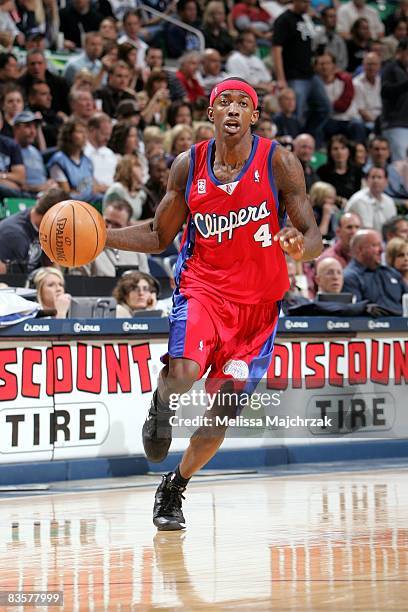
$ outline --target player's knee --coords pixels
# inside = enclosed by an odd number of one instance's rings
[[[172,360],[169,364],[169,368],[166,380],[166,385],[169,392],[176,393],[184,393],[188,391],[199,377],[199,368],[198,364],[190,360]]]

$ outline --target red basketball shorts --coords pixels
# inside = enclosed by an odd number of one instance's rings
[[[207,378],[207,384],[225,379],[236,379],[248,381],[248,391],[253,390],[268,368],[272,355],[274,339],[277,327],[280,306],[280,302],[265,304],[253,305],[233,303],[218,296],[186,297],[177,290],[174,295],[174,302],[170,320],[170,327],[168,355],[173,358],[185,358],[195,361],[200,367],[200,378],[211,368]]]

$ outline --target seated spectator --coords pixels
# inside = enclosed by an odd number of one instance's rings
[[[362,170],[367,162],[368,158],[368,152],[365,144],[361,143],[355,143],[354,146],[351,146],[352,151],[351,158],[351,162],[358,168]]]
[[[159,204],[166,193],[167,187],[167,182],[169,174],[169,169],[165,156],[157,156],[149,159],[149,173],[150,177],[147,183],[143,186],[143,190],[146,194],[146,200],[144,203],[141,219],[146,219],[153,218]]]
[[[266,118],[261,118],[257,123],[255,128],[254,133],[260,136],[265,138],[274,139],[277,134],[277,126],[273,122]]]
[[[336,239],[332,245],[323,251],[317,261],[319,261],[327,257],[334,258],[338,261],[343,268],[347,266],[351,259],[350,244],[352,238],[361,227],[361,221],[358,215],[352,212],[346,212],[339,217],[338,224],[335,231]]]
[[[114,125],[110,139],[107,146],[116,154],[118,160],[125,155],[137,155],[143,169],[143,184],[148,178],[148,164],[144,152],[144,144],[139,135],[137,128],[129,122],[119,122]]]
[[[138,253],[134,251],[124,251],[107,247],[98,256],[95,260],[88,264],[77,268],[73,268],[69,270],[70,274],[94,277],[102,276],[105,277],[116,277],[118,265],[119,267],[127,266],[132,267],[137,265],[139,271],[148,273],[149,269],[147,255],[143,253]],[[127,202],[123,200],[112,200],[106,205],[103,216],[107,229],[118,229],[126,227],[130,225],[133,212],[131,205]]]
[[[65,7],[60,10],[60,30],[64,35],[65,42],[64,45],[68,49],[81,48],[81,34],[84,32],[96,32],[99,28],[100,24],[103,19],[103,15],[96,10],[92,5],[90,0],[74,0]]]
[[[393,198],[405,200],[408,199],[408,187],[399,173],[396,164],[391,164],[391,153],[388,139],[378,136],[370,141],[369,150],[369,158],[363,169],[366,174],[372,166],[374,166],[383,168],[387,170],[388,178],[388,184],[385,190],[386,194]]]
[[[120,45],[126,42],[132,44],[136,49],[137,53],[136,57],[135,68],[140,71],[145,68],[145,54],[148,46],[144,40],[140,36],[140,32],[142,27],[143,19],[141,11],[137,9],[130,9],[125,11],[122,24],[123,26],[123,35],[118,40],[118,44]]]
[[[348,199],[357,191],[361,188],[362,171],[351,163],[351,151],[349,141],[342,135],[335,135],[329,140],[327,151],[328,156],[327,163],[321,166],[317,170],[317,174],[320,180],[329,183],[335,187],[337,195],[342,198]]]
[[[127,99],[135,99],[135,95],[129,90],[129,86],[131,75],[128,65],[122,61],[118,61],[109,69],[107,85],[103,87],[96,92],[96,98],[102,100],[102,110],[111,117],[115,117],[117,108],[121,101]]]
[[[0,201],[5,197],[17,197],[21,196],[21,191],[25,182],[25,171],[24,164],[20,147],[13,140],[1,135],[0,136]]]
[[[328,293],[332,294],[341,293],[343,286],[343,268],[336,258],[326,257],[326,258],[319,260],[316,266],[316,275],[315,280],[318,288],[317,293]]]
[[[386,34],[388,34],[393,31],[394,26],[397,21],[402,20],[408,22],[408,0],[401,0],[397,5],[393,5],[394,10],[385,18],[384,22]]]
[[[351,31],[353,26],[357,20],[364,18],[367,23],[369,34],[372,39],[380,38],[384,33],[384,26],[379,17],[378,13],[374,8],[367,6],[365,0],[351,0],[339,6],[337,13],[337,30],[347,41],[351,36]]]
[[[203,123],[196,124],[194,128],[194,143],[196,144],[203,141],[212,139],[215,134],[215,130],[213,125],[208,122],[201,122]]]
[[[321,12],[320,16],[322,25],[318,30],[313,42],[316,54],[319,55],[323,53],[331,53],[336,59],[336,63],[340,71],[347,70],[348,58],[347,48],[344,39],[336,32],[337,14],[335,6],[326,6]]]
[[[391,239],[386,246],[386,262],[388,266],[398,271],[401,275],[404,281],[406,287],[406,291],[408,291],[408,241],[396,237]]]
[[[146,83],[151,73],[157,70],[164,72],[166,74],[167,84],[170,93],[170,97],[172,101],[187,99],[187,95],[184,88],[173,72],[166,70],[164,65],[163,50],[160,48],[154,47],[150,45],[146,51],[145,59],[146,67],[143,71],[142,75],[143,77],[143,81]]]
[[[193,126],[193,114],[192,107],[190,103],[185,101],[177,101],[168,106],[167,117],[167,123],[172,127],[179,124]]]
[[[348,63],[347,70],[349,73],[353,73],[361,66],[364,56],[370,49],[371,36],[368,21],[364,17],[356,20],[351,29],[349,38],[347,41]]]
[[[250,31],[241,31],[236,41],[236,50],[231,53],[226,62],[226,69],[229,74],[238,75],[249,83],[260,94],[272,93],[274,86],[271,79],[271,75],[265,64],[257,54],[256,36]]]
[[[398,45],[400,41],[408,36],[408,24],[406,19],[398,19],[393,25],[390,35],[385,37],[382,41],[383,49],[383,61],[385,62],[393,59],[397,50]]]
[[[29,272],[43,265],[50,265],[49,261],[42,252],[39,244],[38,229],[44,214],[55,204],[68,198],[68,194],[62,190],[53,188],[44,193],[39,199],[34,207],[13,215],[3,220],[0,224],[0,273],[4,274],[8,272],[7,265],[10,263],[17,263],[21,272]]]
[[[128,42],[122,42],[118,47],[118,60],[124,62],[128,65],[131,75],[129,83],[129,89],[139,89],[140,85],[142,85],[140,82],[141,76],[140,69],[136,68],[137,58],[137,49],[132,43]]]
[[[71,198],[78,199],[84,201],[91,202],[100,199],[99,192],[103,193],[103,189],[93,180],[93,166],[91,160],[83,153],[87,138],[87,130],[85,125],[81,122],[75,119],[71,119],[63,125],[59,134],[58,145],[58,151],[53,154],[47,165],[50,178],[57,182],[59,187],[70,194]]]
[[[408,221],[404,216],[400,216],[393,217],[383,224],[382,231],[385,243],[396,237],[400,238],[408,242]]]
[[[39,127],[41,123],[41,117],[37,116],[30,111],[23,111],[14,118],[14,139],[21,149],[25,170],[26,177],[23,186],[23,191],[27,192],[32,197],[53,187],[58,187],[57,183],[53,180],[48,179],[47,174],[42,155],[38,149],[33,145],[37,137]]]
[[[177,125],[165,133],[164,146],[166,153],[174,159],[181,153],[189,150],[193,143],[193,131],[191,127],[187,125]]]
[[[148,125],[166,126],[167,110],[170,104],[170,95],[166,73],[161,71],[154,71],[149,77],[145,86],[146,93],[148,93],[149,101],[143,110],[141,116],[145,124]]]
[[[143,132],[143,137],[145,149],[145,155],[148,162],[154,157],[165,157],[164,144],[163,146],[164,138],[164,134],[159,127],[155,126],[148,126]]]
[[[195,50],[200,51],[200,44],[198,38],[195,34],[184,29],[175,24],[170,23],[166,23],[164,29],[164,37],[166,53],[167,57],[174,59],[180,58],[184,52]],[[198,18],[198,8],[196,0],[179,0],[176,7],[177,13],[176,18],[188,25],[200,29],[201,27]]]
[[[382,247],[381,235],[377,231],[369,229],[361,229],[354,236],[351,243],[352,260],[344,270],[344,282],[343,291],[353,293],[357,301],[366,300],[387,310],[391,314],[402,315],[402,295],[407,291],[401,274],[392,268],[381,265]]]
[[[205,91],[197,79],[198,70],[200,63],[200,54],[196,51],[189,51],[181,56],[179,60],[179,68],[176,75],[186,92],[188,100],[193,104],[201,97],[205,97]]]
[[[315,139],[309,134],[304,133],[298,135],[293,142],[293,149],[295,154],[301,163],[304,173],[307,192],[309,192],[314,182],[318,181],[318,177],[311,165],[311,161],[315,151]]]
[[[52,94],[52,108],[56,113],[61,112],[69,115],[68,95],[69,89],[65,79],[53,73],[47,69],[47,62],[43,51],[37,49],[27,52],[26,61],[26,71],[24,75],[18,79],[18,83],[23,88],[26,97],[34,81],[45,81],[48,85]]]
[[[117,307],[116,316],[119,318],[132,318],[136,312],[143,310],[153,310],[156,304],[160,286],[157,280],[149,274],[140,272],[130,272],[124,274],[119,280],[113,292],[113,296],[117,302]]]
[[[274,115],[273,120],[278,130],[278,136],[290,135],[292,138],[296,138],[302,131],[300,122],[296,115],[296,94],[291,88],[284,88],[279,93],[278,98],[280,109],[278,113]]]
[[[16,44],[23,45],[25,37],[22,33],[18,28],[14,19],[13,18],[11,13],[16,11],[14,0],[0,0],[0,31],[6,33],[10,34],[11,43],[15,42]]]
[[[137,220],[141,218],[143,206],[146,200],[146,193],[142,190],[143,182],[143,168],[139,159],[134,155],[125,155],[118,163],[114,177],[114,183],[108,189],[105,194],[103,201],[104,209],[113,200],[123,200],[130,204],[133,210],[132,219]]]
[[[384,223],[391,218],[396,215],[397,211],[393,199],[384,193],[387,185],[387,170],[384,168],[371,167],[367,176],[367,186],[354,194],[349,200],[345,210],[355,212],[361,219],[364,228],[372,228],[380,232]]]
[[[43,310],[51,310],[56,311],[55,318],[66,319],[71,302],[71,295],[65,292],[65,280],[61,271],[57,268],[49,266],[40,268],[37,270],[32,279],[33,284],[37,292],[37,299]]]
[[[205,44],[206,48],[217,50],[224,60],[234,48],[234,40],[228,28],[224,3],[218,0],[211,0],[206,5],[204,10],[202,22],[202,29],[205,39]]]
[[[119,103],[116,114],[117,123],[127,123],[138,128],[141,121],[141,108],[136,99],[127,99]],[[145,94],[145,91],[139,93]]]
[[[222,68],[222,58],[220,54],[216,49],[206,48],[202,54],[200,59],[201,61],[201,67],[199,75],[199,80],[204,90],[206,96],[209,96],[214,86],[216,85],[229,76]]]
[[[327,240],[333,239],[335,235],[335,231],[337,223],[337,218],[340,211],[336,204],[336,192],[333,186],[328,183],[317,181],[312,186],[310,190],[310,201],[316,221],[323,238]]]
[[[114,179],[114,175],[117,163],[117,158],[115,154],[107,145],[110,139],[112,131],[112,122],[109,116],[103,113],[95,113],[88,123],[88,140],[83,153],[92,161],[94,172],[94,177],[101,187],[105,187],[105,191]]]
[[[5,85],[2,91],[1,110],[2,112],[3,126],[0,133],[4,136],[11,138],[13,138],[13,123],[15,116],[22,112],[24,108],[24,100],[23,93],[20,87],[14,83],[9,83],[11,84]]]
[[[376,53],[370,52],[364,56],[363,63],[363,71],[358,75],[353,78],[353,84],[355,92],[354,102],[358,112],[368,129],[373,130],[376,121],[380,115],[382,110],[381,89],[381,79],[380,75],[381,65],[381,59]]]
[[[238,31],[250,31],[257,37],[257,44],[261,45],[270,42],[272,38],[272,20],[270,14],[262,8],[258,0],[241,0],[234,5],[231,13],[231,17],[234,27]]]
[[[311,301],[303,295],[302,290],[300,286],[298,286],[298,278],[297,272],[296,263],[293,259],[286,258],[286,262],[288,274],[289,282],[289,289],[285,294],[282,301],[282,310],[285,315],[288,314],[289,308],[309,303]]]
[[[408,37],[399,42],[394,61],[389,62],[384,68],[382,76],[382,90],[381,92],[383,105],[382,122],[382,134],[389,141],[392,155],[392,161],[396,161],[405,159],[408,147],[408,126],[407,122],[408,110],[408,76],[407,72],[408,64]]]
[[[352,80],[350,75],[337,69],[335,58],[330,54],[326,53],[317,57],[315,63],[315,70],[322,80],[327,96],[332,106],[332,111],[324,127],[324,133],[327,139],[336,134],[342,134],[353,140],[360,142],[365,142],[366,138],[366,128],[364,122],[359,118],[359,114],[354,99],[354,89]]]
[[[102,63],[100,59],[103,49],[103,40],[101,35],[97,32],[88,32],[85,36],[84,47],[83,51],[79,56],[74,58],[67,62],[65,66],[63,75],[69,85],[72,85],[76,73],[85,68],[96,77],[98,76],[102,69]]]
[[[52,108],[52,96],[49,85],[44,81],[33,81],[28,93],[28,98],[29,110],[34,113],[40,113],[42,117],[41,126],[47,148],[56,146],[58,133],[66,116],[62,113],[57,113]]]
[[[70,92],[80,90],[85,91],[93,95],[97,88],[98,84],[98,78],[93,75],[86,68],[82,68],[75,74],[72,86]]]
[[[118,35],[117,21],[112,17],[105,17],[100,24],[99,29],[99,33],[101,34],[104,44],[107,42],[116,42]]]
[[[70,108],[72,113],[71,118],[87,124],[89,120],[94,114],[96,110],[95,100],[94,99],[91,92],[88,90],[72,88],[69,95]]]

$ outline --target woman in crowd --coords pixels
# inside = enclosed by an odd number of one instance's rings
[[[111,137],[109,141],[108,146],[113,152],[117,154],[118,160],[125,155],[137,155],[143,169],[143,183],[148,179],[148,164],[145,155],[145,149],[143,140],[139,138],[139,133],[137,127],[130,121],[120,121],[115,124],[112,131]]]
[[[71,197],[89,202],[100,201],[100,194],[105,190],[95,182],[93,178],[93,166],[92,162],[83,152],[87,139],[87,129],[82,121],[75,119],[69,119],[61,128],[58,139],[58,150],[51,158],[47,165],[50,177],[55,180],[60,188],[69,193]]]
[[[189,150],[193,143],[193,128],[187,125],[176,125],[165,134],[164,147],[167,154],[174,159],[181,153]]]
[[[137,51],[136,47],[132,44],[128,42],[123,42],[118,47],[118,59],[125,62],[129,68],[131,75],[128,87],[135,90],[137,80],[141,73],[136,69],[137,57]]]
[[[65,282],[63,274],[58,268],[50,267],[44,267],[38,269],[33,277],[33,283],[37,293],[37,299],[43,310],[56,310],[55,318],[66,318],[71,302],[71,295],[65,292]]]
[[[145,89],[149,98],[149,102],[144,109],[141,114],[145,124],[166,127],[167,110],[171,102],[166,73],[162,71],[157,71],[150,74],[146,83]]]
[[[386,247],[386,261],[387,265],[397,270],[402,276],[407,288],[408,293],[408,242],[400,238],[396,237],[389,241]]]
[[[143,168],[141,163],[137,156],[133,155],[124,155],[117,165],[114,177],[114,182],[106,192],[103,201],[104,209],[111,200],[124,200],[131,205],[133,212],[132,219],[137,220],[141,218],[143,206],[146,200],[146,194],[143,188]]]
[[[168,106],[167,119],[167,123],[172,127],[179,124],[189,125],[192,126],[193,122],[193,112],[191,104],[187,102],[183,101],[175,101]]]
[[[328,159],[327,163],[317,169],[317,173],[321,181],[329,183],[334,187],[338,196],[347,200],[357,191],[361,188],[362,170],[354,165],[351,160],[351,152],[349,143],[345,136],[341,135],[335,135],[328,141]]]
[[[234,40],[229,31],[228,28],[224,3],[218,0],[211,0],[205,8],[202,21],[203,27],[203,33],[205,38],[206,48],[216,49],[224,60],[234,48]]]
[[[326,240],[332,240],[335,236],[335,231],[337,223],[337,217],[340,211],[336,204],[336,191],[333,186],[322,181],[318,181],[312,185],[310,192],[310,200],[316,221],[323,238]]]
[[[15,116],[24,110],[24,100],[23,93],[20,87],[14,84],[9,83],[3,88],[3,92],[1,104],[1,108],[3,119],[3,126],[1,130],[1,135],[14,139],[12,124]]]
[[[362,143],[356,143],[352,148],[352,161],[356,167],[362,169],[365,165],[368,159],[368,152],[366,146]]]
[[[348,62],[347,71],[353,73],[362,63],[365,54],[369,49],[371,37],[369,23],[366,18],[363,17],[356,20],[353,24],[350,31],[351,38],[347,42],[347,48],[349,61]]]
[[[156,306],[160,287],[158,281],[150,275],[145,273],[136,271],[125,273],[119,280],[113,292],[113,296],[117,302],[116,317],[123,318],[133,317],[135,312],[142,310],[153,310]]]
[[[107,17],[100,22],[99,31],[105,43],[110,42],[116,42],[118,35],[118,29],[116,20],[112,17]]]

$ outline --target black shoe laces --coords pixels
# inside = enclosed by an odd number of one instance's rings
[[[186,500],[182,493],[185,490],[171,484],[167,486],[168,492],[167,491],[168,498],[164,505],[163,509],[170,512],[175,509],[180,510],[182,505],[182,500]]]

